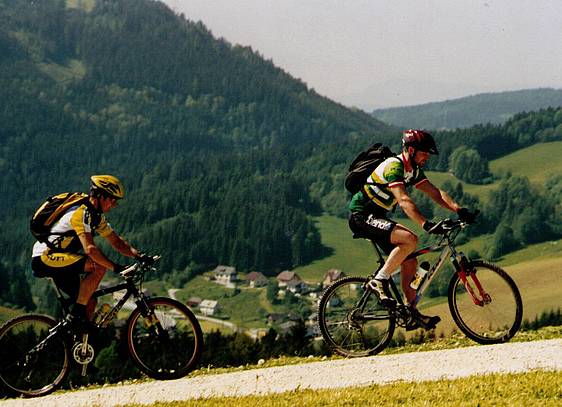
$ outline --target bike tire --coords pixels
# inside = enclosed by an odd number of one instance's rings
[[[523,310],[522,300],[518,289],[512,278],[502,269],[494,264],[483,261],[474,261],[467,264],[467,280],[479,299],[483,299],[470,273],[474,273],[484,290],[489,296],[489,301],[487,300],[480,305],[474,303],[472,297],[468,292],[458,273],[454,274],[449,284],[448,293],[449,306],[453,319],[461,331],[469,338],[480,344],[495,344],[509,341],[517,332],[521,325]]]
[[[127,323],[127,339],[129,351],[133,360],[142,372],[155,379],[162,380],[182,378],[195,368],[203,349],[203,334],[199,323],[195,316],[188,307],[177,301],[166,297],[155,297],[145,301],[150,311],[149,315],[145,310],[138,307],[131,313]]]
[[[49,339],[41,349],[33,349],[50,334],[50,330],[59,323],[50,316],[37,314],[28,314],[13,318],[5,323],[0,329],[0,379],[10,392],[27,397],[34,397],[47,395],[57,389],[65,378],[68,372],[70,364],[70,352],[68,343],[62,335],[56,334]]]
[[[343,356],[350,357],[360,357],[377,354],[385,348],[392,338],[395,328],[395,317],[387,308],[382,306],[375,295],[366,289],[367,278],[350,276],[338,279],[327,288],[320,299],[318,311],[318,324],[324,340],[333,351]],[[363,301],[362,305],[358,304]]]

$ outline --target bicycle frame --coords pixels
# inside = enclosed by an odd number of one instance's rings
[[[420,285],[416,291],[416,296],[413,303],[414,306],[420,302],[423,295],[433,280],[448,258],[454,267],[469,294],[476,305],[482,306],[490,301],[490,297],[483,288],[478,279],[474,273],[469,273],[466,267],[467,259],[462,252],[457,252],[454,243],[456,237],[460,231],[465,225],[461,223],[457,228],[453,228],[450,232],[444,235],[439,243],[435,245],[422,248],[408,255],[405,260],[415,259],[420,256],[433,252],[441,251],[435,263],[431,266]],[[403,298],[392,278],[388,282],[395,298],[400,305],[404,305]],[[374,241],[372,242],[379,258],[379,267],[377,271],[384,265],[384,258],[379,248]],[[468,280],[469,275],[482,299],[479,299],[475,291]],[[456,234],[452,234],[456,231]]]
[[[108,313],[103,316],[101,320],[96,323],[97,328],[105,327],[112,321],[128,300],[132,297],[139,300],[137,303],[137,307],[144,299],[144,295],[140,292],[132,281],[126,281],[115,286],[97,290],[93,293],[92,298],[96,299],[102,296],[114,293],[125,289],[127,291],[120,300],[113,307]]]

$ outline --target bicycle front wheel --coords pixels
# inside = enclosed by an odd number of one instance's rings
[[[203,337],[200,325],[193,313],[184,304],[169,298],[159,297],[146,300],[147,308],[137,307],[130,315],[127,326],[127,338],[129,350],[133,360],[142,371],[152,378],[163,380],[180,378],[184,376],[194,368],[202,351]]]
[[[495,265],[482,261],[475,261],[468,264],[465,283],[456,272],[449,285],[448,293],[449,307],[454,320],[462,332],[471,339],[482,344],[492,344],[506,342],[510,340],[520,328],[523,309],[521,297],[518,288],[510,276],[502,269]]]
[[[58,322],[47,315],[30,314],[17,317],[5,323],[0,330],[0,378],[10,391],[28,397],[42,396],[52,392],[58,387],[65,377],[69,368],[69,347],[60,333],[52,333],[51,330]]]
[[[347,357],[358,357],[376,354],[383,350],[387,346],[393,335],[395,327],[395,318],[388,309],[380,304],[377,297],[364,287],[369,279],[362,277],[345,277],[336,281],[327,288],[319,302],[318,319],[319,327],[324,339],[333,351]]]

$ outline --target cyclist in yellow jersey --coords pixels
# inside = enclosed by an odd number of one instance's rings
[[[380,299],[384,306],[394,306],[396,301],[389,296],[388,280],[393,272],[401,266],[401,285],[412,312],[413,318],[407,326],[408,330],[419,328],[432,329],[441,319],[436,316],[432,317],[423,315],[415,308],[416,291],[408,286],[416,273],[417,259],[405,261],[406,257],[416,249],[418,242],[416,234],[404,226],[387,218],[388,213],[398,205],[410,219],[430,233],[441,233],[435,223],[425,218],[407,192],[407,187],[414,186],[423,192],[439,205],[457,214],[467,220],[473,219],[474,215],[468,209],[460,207],[449,195],[432,184],[427,178],[422,169],[432,154],[439,154],[435,142],[430,133],[422,130],[407,130],[402,134],[403,150],[401,154],[387,159],[376,167],[361,190],[353,196],[349,205],[350,212],[349,225],[353,232],[376,242],[388,255],[386,262],[368,285]]]
[[[116,177],[109,175],[93,175],[91,179],[91,187],[87,202],[70,208],[64,214],[51,228],[52,235],[48,238],[50,245],[37,241],[33,247],[32,260],[32,269],[37,277],[52,277],[55,284],[75,302],[69,316],[70,320],[80,326],[87,326],[96,306],[95,300],[90,298],[105,275],[106,270],[122,271],[124,267],[109,260],[95,244],[93,235],[97,234],[107,240],[116,251],[128,257],[140,257],[144,256],[115,232],[105,218],[105,214],[115,207],[120,199],[124,198],[124,187]]]

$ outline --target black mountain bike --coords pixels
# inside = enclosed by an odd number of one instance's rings
[[[453,319],[459,328],[467,337],[481,344],[493,344],[509,341],[520,328],[523,309],[520,293],[512,278],[501,268],[493,264],[479,260],[470,260],[461,252],[455,250],[454,239],[467,224],[458,220],[445,219],[439,223],[446,232],[442,236],[439,244],[419,250],[409,255],[407,259],[415,258],[430,252],[441,250],[440,256],[424,277],[417,290],[416,303],[420,301],[421,297],[445,262],[449,258],[455,270],[448,287],[448,304]],[[396,325],[404,328],[411,317],[410,309],[404,302],[401,294],[393,280],[389,280],[391,293],[397,302],[397,307],[387,308],[381,305],[376,295],[366,287],[367,282],[378,272],[385,262],[378,246],[373,243],[379,258],[379,268],[369,277],[344,277],[331,284],[324,293],[319,303],[318,318],[319,326],[324,339],[333,351],[348,357],[357,357],[377,354],[385,348],[392,338]],[[363,236],[354,236],[354,238],[366,238]]]
[[[142,292],[142,283],[146,272],[153,270],[152,265],[160,256],[154,256],[143,262],[138,262],[121,272],[124,282],[109,288],[101,289],[93,293],[96,298],[126,289],[124,296],[112,307],[107,304],[100,306],[93,321],[97,330],[107,326],[130,299],[134,300],[133,310],[127,320],[125,335],[122,339],[127,341],[130,356],[140,370],[150,377],[161,380],[181,378],[194,369],[201,354],[203,345],[202,331],[199,323],[188,307],[177,301],[166,297],[149,298]],[[55,390],[64,380],[69,370],[71,359],[82,366],[82,375],[86,376],[87,365],[94,360],[95,350],[88,341],[89,333],[75,333],[65,318],[69,311],[69,304],[59,289],[55,286],[63,311],[63,317],[59,322],[48,315],[32,314],[18,316],[5,323],[0,329],[0,380],[14,393],[28,397],[45,395]]]

